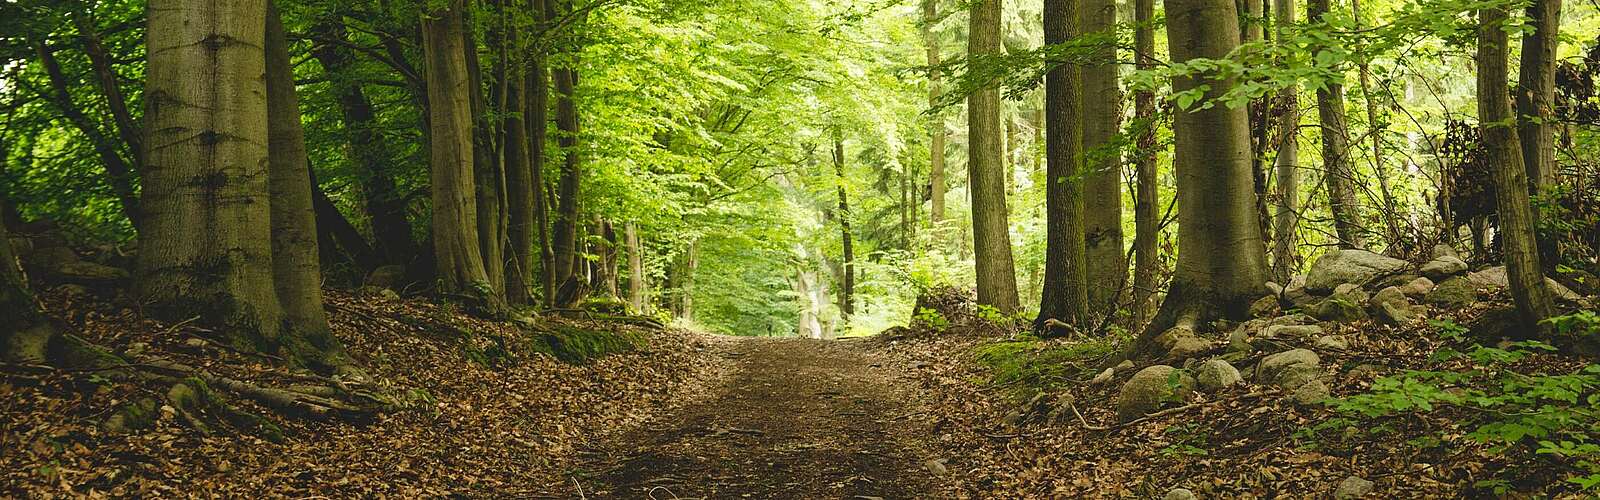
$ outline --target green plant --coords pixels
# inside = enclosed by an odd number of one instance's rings
[[[913,317],[913,323],[917,325],[921,325],[934,330],[943,330],[949,326],[949,320],[938,311],[930,308],[923,307],[917,309]]]

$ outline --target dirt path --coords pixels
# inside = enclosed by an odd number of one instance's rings
[[[793,339],[725,338],[716,343],[733,366],[708,397],[648,423],[614,443],[593,452],[573,477],[591,498],[924,498],[936,479],[927,469],[927,450],[918,439],[929,434],[916,427],[914,395],[903,388],[915,386],[896,379],[907,370],[855,341],[834,342]]]

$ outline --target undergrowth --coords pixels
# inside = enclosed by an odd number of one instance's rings
[[[520,343],[496,333],[481,332],[471,335],[463,345],[464,355],[469,359],[488,368],[500,369],[513,365],[519,360],[537,353],[547,355],[566,363],[583,365],[609,355],[630,352],[645,345],[648,336],[641,332],[625,330],[618,331],[586,329],[567,325],[553,324],[533,333]]]
[[[1127,339],[1125,333],[1118,332],[1104,337],[1091,338],[1070,342],[1044,341],[1025,335],[1013,340],[981,345],[974,349],[975,359],[990,369],[989,386],[1006,390],[1011,397],[1023,402],[1042,392],[1054,392],[1076,385],[1077,381],[1093,375],[1093,368],[1098,360],[1115,352]]]

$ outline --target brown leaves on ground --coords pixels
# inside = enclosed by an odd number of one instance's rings
[[[579,445],[619,432],[657,410],[680,403],[713,368],[704,336],[676,330],[639,330],[649,341],[638,351],[604,357],[584,366],[564,363],[542,354],[529,354],[498,370],[470,361],[463,350],[494,335],[510,343],[529,334],[512,325],[469,317],[424,301],[395,301],[330,292],[327,301],[334,332],[375,379],[410,390],[427,408],[384,414],[366,425],[279,419],[290,437],[279,445],[249,435],[197,433],[164,408],[154,428],[116,436],[103,433],[98,425],[130,401],[160,396],[167,388],[107,382],[95,374],[6,370],[0,373],[0,496],[307,496],[528,496],[547,493],[542,485],[560,482]],[[50,293],[45,300],[67,330],[115,350],[146,349],[227,377],[280,386],[294,384],[296,376],[259,357],[241,354],[204,339],[212,334],[189,325],[171,325],[143,319],[121,299],[98,299],[80,294]],[[238,398],[232,404],[265,415],[271,413]],[[586,328],[637,329],[631,326],[588,322]]]

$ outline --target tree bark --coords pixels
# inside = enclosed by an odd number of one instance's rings
[[[423,16],[422,31],[429,110],[433,242],[438,280],[443,292],[471,297],[478,305],[493,308],[498,304],[480,253],[474,172],[471,96],[476,90],[471,86],[467,67],[463,16],[466,5],[464,0],[451,0],[444,8]]]
[[[236,348],[280,352],[283,317],[274,286],[269,186],[266,70],[264,53],[266,4],[265,0],[154,0],[149,5],[145,128],[148,134],[139,238],[138,293],[153,316],[175,322],[199,316],[202,322],[228,335]]]
[[[1156,246],[1159,229],[1157,151],[1155,114],[1156,104],[1153,90],[1140,90],[1136,96],[1136,116],[1145,126],[1137,138],[1135,217],[1135,240],[1134,301],[1137,319],[1147,319],[1154,310],[1153,300],[1156,284],[1156,275],[1159,259]],[[1135,0],[1135,15],[1136,19],[1135,48],[1136,65],[1139,70],[1149,70],[1155,67],[1154,0]]]
[[[531,194],[534,208],[534,222],[537,226],[539,253],[539,279],[544,301],[548,304],[555,292],[555,259],[551,244],[549,213],[549,202],[545,173],[548,127],[549,90],[550,80],[544,53],[536,51],[530,57],[527,67],[527,99],[523,116],[529,136],[528,143]],[[531,9],[542,30],[548,19],[547,0],[533,0]]]
[[[1073,64],[1059,64],[1046,73],[1045,102],[1046,124],[1045,144],[1047,169],[1046,176],[1046,251],[1039,314],[1035,320],[1035,329],[1042,329],[1047,321],[1052,319],[1073,325],[1086,325],[1089,313],[1084,213],[1085,209],[1082,141],[1084,117],[1081,68]],[[1043,18],[1045,44],[1057,44],[1069,41],[1080,34],[1079,4],[1077,0],[1047,0],[1044,5]]]
[[[628,298],[633,311],[638,314],[646,314],[650,312],[645,309],[645,273],[643,267],[643,248],[638,233],[637,224],[630,222],[625,224],[625,239],[629,262]]]
[[[270,203],[272,279],[284,320],[283,345],[300,360],[325,373],[353,365],[339,340],[332,335],[323,306],[322,284],[309,163],[286,37],[277,8],[268,2],[265,37],[269,183]]]
[[[1402,236],[1398,221],[1398,212],[1382,155],[1383,133],[1386,129],[1379,121],[1377,102],[1372,95],[1370,61],[1361,58],[1358,62],[1358,81],[1362,95],[1369,128],[1371,155],[1374,176],[1378,178],[1383,220],[1386,231],[1386,239],[1391,245],[1400,242]],[[1351,0],[1353,21],[1356,29],[1361,29],[1360,0]]]
[[[1541,321],[1552,316],[1554,311],[1552,296],[1543,273],[1535,234],[1534,217],[1529,192],[1528,170],[1523,164],[1522,150],[1509,95],[1508,82],[1508,38],[1503,26],[1508,21],[1505,7],[1484,8],[1479,11],[1478,50],[1476,60],[1478,110],[1481,130],[1497,189],[1498,236],[1506,265],[1510,291],[1522,325],[1527,331],[1548,332],[1550,328]]]
[[[942,113],[934,113],[929,118],[930,144],[930,219],[934,228],[945,218],[946,168],[945,162],[946,146],[945,122]],[[927,61],[930,68],[928,79],[930,109],[934,107],[942,93],[940,86],[940,76],[936,68],[941,64],[941,53],[939,39],[933,29],[938,20],[937,4],[938,0],[923,0],[923,33],[926,45]]]
[[[503,163],[505,171],[508,251],[505,289],[508,303],[514,305],[528,305],[533,304],[534,268],[538,262],[533,247],[537,186],[533,184],[529,147],[530,138],[526,125],[528,120],[512,116],[504,121],[503,151]],[[505,110],[524,113],[529,110],[524,100],[528,80],[516,69],[509,69],[507,77],[503,83],[506,87]],[[513,31],[506,35],[514,39],[517,34]]]
[[[842,242],[842,284],[839,297],[839,306],[844,319],[847,324],[854,313],[855,261],[851,222],[852,214],[849,207],[846,187],[844,146],[838,130],[834,130],[833,158],[836,176],[838,203],[837,210]]]
[[[80,40],[96,76],[96,84],[102,96],[106,100],[119,136],[125,144],[132,170],[136,172],[143,170],[140,156],[143,150],[143,133],[132,116],[120,87],[121,84],[114,67],[111,57],[101,42],[97,24],[88,11],[81,9],[71,9],[69,13],[78,30]]]
[[[500,100],[503,93],[503,83],[495,66],[490,70],[493,101],[487,102],[482,91],[484,87],[482,71],[469,8],[463,21],[464,54],[471,93],[473,175],[477,205],[475,214],[478,228],[478,244],[491,294],[504,295],[506,261],[504,254],[506,244],[505,179],[497,144],[504,107]],[[502,31],[496,26],[490,30],[489,43],[494,45],[493,50],[503,56]]]
[[[1178,184],[1178,261],[1171,288],[1156,317],[1130,349],[1134,356],[1150,355],[1155,337],[1175,325],[1198,329],[1218,317],[1238,318],[1245,315],[1251,302],[1266,293],[1266,263],[1253,193],[1252,158],[1247,110],[1217,102],[1213,107],[1175,110],[1174,136],[1175,140],[1174,168]],[[1224,58],[1238,46],[1238,17],[1232,0],[1169,0],[1167,4],[1169,45],[1174,62],[1185,62],[1199,58]],[[1173,78],[1174,93],[1207,86],[1202,102],[1218,99],[1236,84],[1230,79],[1206,75]]]
[[[1122,95],[1120,91],[1115,45],[1107,45],[1095,52],[1092,59],[1103,62],[1082,67],[1082,148],[1085,152],[1085,165],[1088,170],[1084,186],[1084,231],[1090,311],[1109,311],[1118,307],[1128,274],[1122,227],[1122,159],[1117,137],[1121,131]],[[1084,34],[1115,31],[1117,11],[1115,0],[1084,0],[1081,12]]]
[[[1364,246],[1364,240],[1357,217],[1359,208],[1353,186],[1355,181],[1353,169],[1349,159],[1348,146],[1349,140],[1342,83],[1330,82],[1317,91],[1317,98],[1328,198],[1340,248],[1356,248]],[[1325,16],[1329,13],[1329,0],[1308,0],[1307,14],[1310,19],[1317,22],[1326,22]]]
[[[139,199],[135,192],[133,183],[136,172],[128,160],[123,158],[123,153],[73,101],[66,77],[54,55],[54,51],[42,37],[35,37],[32,43],[35,53],[46,72],[51,89],[48,98],[66,118],[87,137],[106,170],[108,183],[121,204],[124,214],[137,227],[141,225]],[[136,161],[140,153],[132,152],[127,155]]]
[[[1279,121],[1277,129],[1278,147],[1275,163],[1275,191],[1276,205],[1273,220],[1273,276],[1280,284],[1286,284],[1299,265],[1296,238],[1299,215],[1298,128],[1300,117],[1298,97],[1299,89],[1298,85],[1292,85],[1280,91],[1278,95]],[[1278,43],[1282,44],[1289,33],[1289,27],[1296,23],[1295,0],[1274,0],[1273,7]]]
[[[7,320],[0,323],[0,361],[29,364],[43,364],[47,361],[48,345],[56,332],[33,298],[11,247],[5,224],[0,224],[0,310],[7,310]],[[0,205],[5,205],[4,200],[0,200]]]
[[[996,83],[990,82],[968,97],[969,158],[968,165],[973,222],[973,232],[978,302],[996,308],[1005,313],[1014,313],[1019,309],[1015,271],[1010,240],[1005,188],[1004,160],[1002,156],[999,90]],[[969,56],[978,59],[1001,56],[1002,25],[1001,18],[1002,0],[975,0],[972,4],[970,17]]]
[[[1557,125],[1557,118],[1554,114],[1554,96],[1556,59],[1560,32],[1561,0],[1537,0],[1528,6],[1526,13],[1533,31],[1523,37],[1520,70],[1515,104],[1518,117],[1521,150],[1532,194],[1544,195],[1557,181],[1554,132]],[[1545,238],[1539,242],[1541,262],[1546,273],[1552,273],[1561,262],[1561,241],[1557,238]],[[1536,228],[1539,214],[1534,212]]]
[[[376,246],[386,264],[409,265],[416,254],[412,225],[407,217],[405,199],[398,191],[389,164],[397,159],[380,134],[374,107],[359,82],[352,79],[350,74],[356,57],[341,43],[348,38],[341,17],[331,16],[313,27],[314,34],[325,41],[314,46],[311,52],[334,83],[336,98],[346,130],[350,159],[357,169],[357,181],[362,191],[364,212],[368,219]]]
[[[557,107],[556,120],[559,131],[557,142],[562,158],[558,184],[557,203],[553,233],[553,250],[555,257],[555,282],[560,283],[571,277],[575,272],[573,262],[576,255],[576,247],[581,175],[581,161],[578,149],[579,122],[574,99],[574,91],[577,76],[574,70],[567,68],[558,68],[552,71],[557,95]]]

